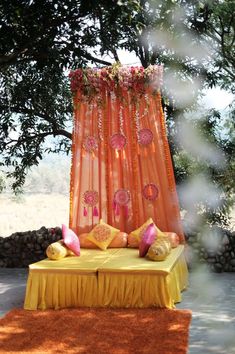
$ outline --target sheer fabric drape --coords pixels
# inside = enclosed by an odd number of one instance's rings
[[[128,233],[143,224],[150,216],[161,230],[175,232],[184,240],[180,219],[180,214],[172,164],[167,138],[165,123],[161,102],[161,96],[159,91],[155,92],[149,89],[143,94],[135,99],[132,93],[127,91],[119,93],[119,97],[124,97],[124,101],[108,91],[102,91],[102,104],[94,100],[84,100],[78,91],[74,96],[74,125],[72,147],[71,187],[70,210],[70,226],[77,234],[90,231],[100,218],[109,224]],[[91,208],[87,208],[87,215],[84,217],[84,193],[88,190],[97,191],[99,197],[97,205],[99,216],[95,216]],[[113,204],[114,193],[120,189],[128,190],[130,194],[130,200],[125,208],[121,207],[117,214],[114,209]],[[119,150],[113,149],[110,145],[110,139],[112,135],[120,131],[124,133],[127,142],[125,148]],[[153,135],[153,142],[144,146],[138,143],[138,129],[149,129]],[[147,184],[152,184],[158,188],[157,199],[150,201],[143,196],[143,189]],[[98,142],[97,149],[91,153],[84,150],[84,139],[88,136],[95,137]],[[122,112],[120,119],[120,108]]]

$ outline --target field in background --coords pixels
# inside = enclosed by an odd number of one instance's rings
[[[69,216],[69,195],[53,194],[28,194],[15,198],[8,195],[0,194],[0,236],[6,237],[15,232],[26,231],[40,228],[43,226],[50,227],[59,226],[63,223],[68,224]]]
[[[15,199],[12,196],[0,194],[0,236],[6,237],[15,232],[26,231],[40,228],[43,226],[50,227],[61,226],[62,223],[68,224],[69,218],[69,194],[65,195],[59,194],[27,194]],[[235,231],[235,209],[232,214],[233,219],[232,222],[232,227]]]
[[[40,162],[39,166],[33,167],[27,176],[22,195],[14,196],[10,188],[10,183],[6,179],[6,188],[0,196],[0,235],[5,237],[15,232],[26,231],[40,228],[43,226],[50,227],[59,226],[63,223],[68,224],[69,216],[69,190],[70,168],[70,156],[62,155],[51,155]]]

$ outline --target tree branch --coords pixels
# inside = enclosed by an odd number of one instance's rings
[[[70,139],[72,139],[72,134],[67,131],[64,129],[57,126],[57,122],[55,121],[46,114],[40,113],[34,110],[23,107],[12,107],[12,111],[19,114],[23,113],[28,114],[33,114],[45,120],[49,123],[53,125],[53,131],[48,135],[62,135]],[[2,105],[0,106],[1,110],[10,108],[7,106]]]
[[[113,55],[116,62],[120,62],[117,52],[117,50],[116,49],[112,49],[111,52]]]
[[[0,65],[5,64],[3,65],[7,64],[11,64],[11,62],[15,62],[15,61],[19,55],[21,55],[27,52],[28,50],[27,48],[23,48],[25,49],[18,50],[10,54],[6,55],[0,55]]]
[[[29,140],[33,140],[38,138],[42,139],[48,136],[55,135],[57,136],[60,135],[64,136],[69,139],[72,140],[72,134],[63,129],[60,129],[55,132],[51,131],[40,133],[24,137],[21,137],[21,136],[17,139],[12,139],[8,141],[5,145],[6,146],[13,143],[20,144],[25,142]]]
[[[58,129],[54,132],[56,136],[57,135],[61,135],[66,137],[70,139],[71,141],[72,139],[72,134],[67,131],[63,129]]]
[[[93,57],[90,53],[86,53],[85,55],[84,53],[84,57],[87,59],[97,63],[102,64],[106,66],[110,66],[113,64],[111,63],[106,61],[98,58]]]
[[[142,43],[141,35],[138,35],[138,40],[137,38],[138,42],[137,42],[138,47],[137,47],[139,51],[140,52],[135,54],[137,54],[137,57],[139,53],[141,63],[143,67],[147,67],[147,64],[145,59],[143,50]]]

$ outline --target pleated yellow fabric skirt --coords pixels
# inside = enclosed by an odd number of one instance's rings
[[[153,262],[144,258],[138,257],[138,250],[134,249],[111,249],[105,252],[100,250],[82,250],[82,257],[67,257],[59,261],[44,260],[31,265],[30,266],[29,274],[27,284],[24,308],[28,310],[34,310],[39,309],[43,310],[51,308],[56,309],[72,307],[152,307],[152,306],[161,307],[174,308],[174,304],[181,301],[181,291],[187,287],[188,283],[188,272],[184,254],[184,246],[179,246],[173,250],[166,260],[161,262]]]

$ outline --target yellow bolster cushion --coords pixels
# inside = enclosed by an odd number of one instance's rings
[[[58,260],[64,258],[64,257],[74,255],[74,253],[67,248],[64,244],[62,240],[60,240],[49,245],[46,250],[46,254],[49,259],[54,260]]]
[[[170,253],[171,249],[171,245],[168,239],[163,237],[158,239],[150,246],[147,255],[148,258],[154,261],[162,261],[166,259],[166,258]]]

